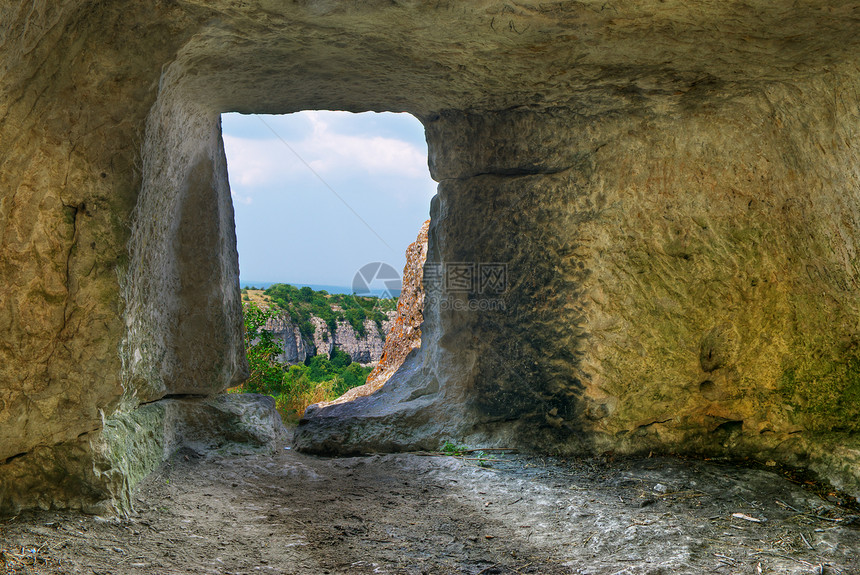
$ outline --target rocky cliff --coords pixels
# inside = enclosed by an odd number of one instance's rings
[[[274,318],[267,320],[263,329],[268,332],[273,333],[278,340],[283,351],[275,360],[285,364],[295,364],[304,362],[306,358],[316,355],[316,345],[303,336],[297,324],[293,322],[288,314],[280,313]]]
[[[383,386],[386,381],[400,368],[409,353],[421,346],[421,327],[424,307],[423,270],[427,254],[428,231],[430,223],[428,219],[422,226],[415,242],[409,245],[406,251],[406,262],[402,276],[402,290],[398,300],[397,309],[385,338],[381,359],[368,376],[365,385],[353,388],[337,399],[319,406],[348,401],[371,394]]]
[[[313,327],[313,338],[307,338],[302,334],[299,326],[287,312],[280,312],[276,318],[268,320],[264,329],[273,333],[280,340],[283,352],[276,360],[288,364],[302,363],[309,357],[320,354],[328,356],[336,349],[346,352],[352,361],[365,365],[376,365],[383,356],[383,348],[388,333],[391,329],[397,312],[386,312],[390,320],[381,322],[381,326],[371,319],[367,319],[363,322],[365,334],[359,335],[348,321],[337,320],[335,332],[332,334],[328,324],[320,318],[311,315],[310,321]]]
[[[344,351],[349,354],[352,360],[364,365],[375,364],[379,362],[383,354],[384,343],[390,331],[396,311],[391,311],[386,313],[389,319],[380,326],[373,320],[367,319],[363,322],[365,335],[359,335],[349,323],[344,321],[338,321],[333,338],[333,347]]]
[[[407,247],[405,264],[402,275],[402,288],[393,322],[386,337],[382,356],[378,364],[368,376],[367,385],[374,390],[382,386],[403,363],[406,357],[412,350],[420,347],[424,305],[423,270],[427,256],[428,233],[430,220],[426,220],[420,229],[415,241]]]

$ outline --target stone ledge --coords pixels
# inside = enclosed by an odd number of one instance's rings
[[[15,514],[25,508],[58,509],[69,508],[100,515],[126,514],[132,511],[131,496],[136,485],[180,448],[190,448],[200,452],[219,451],[240,454],[274,449],[276,442],[285,438],[286,433],[272,397],[254,394],[228,394],[196,399],[165,399],[146,404],[133,411],[118,414],[106,420],[103,430],[83,435],[77,440],[49,447],[40,447],[0,465],[0,515]]]

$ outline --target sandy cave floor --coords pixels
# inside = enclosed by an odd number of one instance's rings
[[[74,513],[38,512],[0,521],[0,573],[189,574],[193,573],[410,574],[511,574],[515,573],[636,575],[722,573],[860,573],[860,520],[850,509],[834,504],[834,496],[794,482],[769,469],[664,457],[566,460],[499,454],[483,468],[473,453],[463,458],[406,454],[330,459],[299,454],[284,445],[273,455],[226,456],[184,449],[141,484],[136,496],[136,515],[125,521],[110,521]]]

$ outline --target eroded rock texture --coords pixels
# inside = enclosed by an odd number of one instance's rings
[[[348,321],[337,320],[336,329],[333,336],[327,323],[323,320],[312,315],[311,319],[314,329],[313,338],[304,337],[299,326],[286,311],[282,311],[274,318],[266,321],[265,330],[271,332],[279,342],[283,352],[275,360],[287,364],[301,363],[310,357],[321,354],[328,356],[336,349],[346,352],[352,361],[365,365],[377,364],[382,357],[386,337],[392,326],[395,312],[385,312],[390,319],[377,324],[375,320],[364,320],[364,334],[360,335]]]
[[[125,4],[38,0],[0,3],[0,457],[0,500],[7,501],[26,474],[42,505],[82,505],[81,500],[123,503],[134,480],[123,463],[141,444],[120,442],[106,430],[172,395],[210,396],[245,377],[235,242],[219,120],[220,112],[287,113],[303,109],[388,110],[415,113],[427,129],[432,174],[440,183],[429,234],[428,265],[505,263],[507,272],[502,305],[482,306],[486,293],[428,291],[420,353],[412,356],[379,394],[315,411],[296,435],[301,448],[329,453],[436,446],[447,438],[564,452],[654,450],[763,457],[807,465],[860,495],[857,223],[860,198],[857,149],[860,10],[849,1],[656,2],[303,2],[280,5],[222,0]],[[57,476],[81,477],[75,485],[56,481]]]
[[[386,336],[380,361],[369,374],[364,385],[348,390],[344,395],[332,401],[319,405],[341,403],[372,394],[382,387],[397,371],[401,367],[409,353],[421,346],[421,327],[423,320],[424,297],[423,282],[423,268],[427,255],[428,233],[430,221],[428,219],[422,226],[416,239],[406,250],[406,262],[402,276],[402,288],[398,299],[396,312]]]

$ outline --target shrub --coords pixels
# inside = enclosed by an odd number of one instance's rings
[[[369,318],[379,323],[386,315],[381,311],[397,304],[395,300],[383,300],[373,297],[360,297],[316,292],[306,287],[300,289],[288,284],[274,284],[264,291],[274,305],[269,310],[247,300],[247,292],[243,296],[243,310],[245,318],[245,346],[251,372],[249,380],[230,391],[243,391],[269,394],[275,397],[277,406],[285,422],[297,421],[311,404],[335,399],[351,388],[364,384],[371,368],[354,363],[346,352],[335,350],[329,358],[322,355],[308,358],[304,364],[288,366],[276,361],[282,350],[279,340],[264,326],[282,310],[288,312],[304,337],[312,339],[314,330],[310,317],[314,315],[323,319],[334,333],[338,319],[348,321],[359,334],[364,335],[364,319]],[[333,304],[338,305],[343,311],[332,309]]]
[[[344,369],[352,363],[352,360],[350,355],[344,351],[339,349],[335,349],[332,353],[330,358],[330,362],[333,367],[339,371]]]
[[[276,339],[273,333],[264,329],[266,322],[277,314],[273,311],[261,308],[255,303],[251,302],[243,304],[244,324],[245,329],[244,340],[250,371],[250,377],[243,385],[244,389],[251,392],[272,394],[280,391],[283,370],[281,366],[275,359],[282,351],[280,344]]]
[[[298,290],[298,297],[300,301],[307,302],[311,302],[313,299],[315,294],[313,289],[309,287],[303,287]]]
[[[357,363],[351,363],[343,369],[340,375],[340,381],[335,384],[333,390],[337,398],[350,389],[357,387],[366,383],[367,378],[372,369],[371,367],[363,367]]]
[[[308,368],[308,377],[312,382],[317,383],[331,379],[337,374],[337,370],[325,356],[321,355],[316,355],[306,360],[305,364]]]

